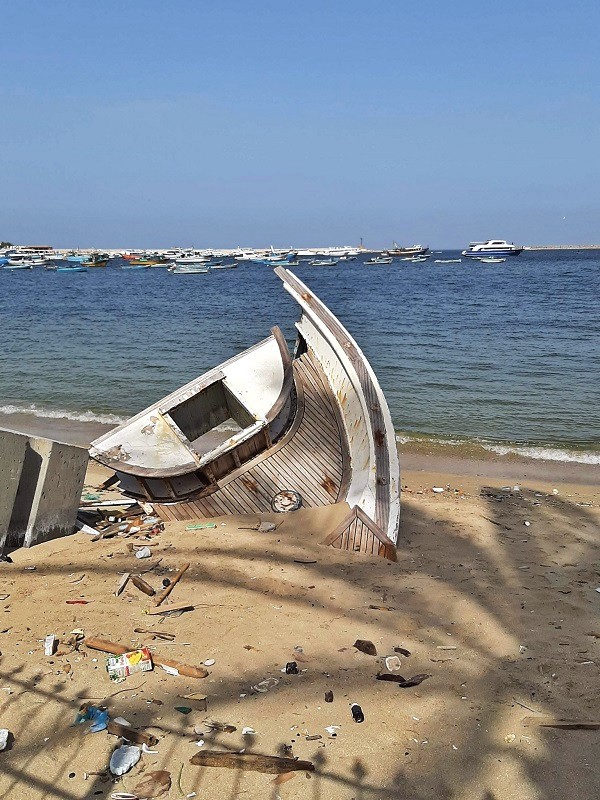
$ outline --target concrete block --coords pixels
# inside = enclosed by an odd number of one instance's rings
[[[0,553],[5,546],[12,517],[14,505],[22,470],[27,442],[27,437],[20,434],[9,431],[0,430]]]
[[[16,547],[23,546],[28,547],[50,539],[72,534],[75,530],[75,524],[89,456],[84,448],[53,441],[42,437],[23,436],[24,441],[22,462],[17,492],[14,498],[6,542],[7,546]],[[0,450],[0,475],[5,471],[3,454]],[[1,435],[8,433],[0,430],[0,443]]]

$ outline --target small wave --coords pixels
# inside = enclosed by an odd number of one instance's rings
[[[116,425],[123,423],[128,419],[114,414],[104,414],[91,411],[78,412],[63,410],[57,410],[41,409],[33,405],[22,407],[11,405],[5,406],[0,406],[0,414],[9,415],[14,414],[29,415],[41,418],[58,419],[67,419],[71,421],[97,423]]]
[[[600,454],[569,451],[555,448],[511,445],[494,445],[482,444],[483,448],[502,456],[505,455],[514,454],[538,460],[544,460],[587,464],[600,465]]]

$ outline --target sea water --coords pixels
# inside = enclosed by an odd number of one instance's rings
[[[418,265],[396,260],[392,265],[366,265],[367,256],[332,267],[312,267],[304,263],[293,269],[342,321],[369,359],[384,390],[400,441],[445,442],[461,448],[475,442],[498,454],[517,452],[534,457],[600,463],[600,326],[599,297],[600,251],[527,251],[498,265],[462,259],[461,263],[435,265],[434,260],[461,256],[447,250]],[[268,335],[272,326],[278,323],[292,344],[298,309],[269,267],[242,263],[236,270],[177,276],[163,269],[123,270],[115,259],[106,267],[73,274],[41,270],[0,271],[0,424],[8,428],[13,417],[115,424]]]

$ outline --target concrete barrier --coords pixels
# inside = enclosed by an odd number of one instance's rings
[[[25,546],[30,547],[38,543],[73,533],[89,456],[84,448],[5,430],[0,430],[0,548]]]

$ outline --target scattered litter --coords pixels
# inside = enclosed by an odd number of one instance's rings
[[[7,748],[9,739],[10,733],[8,729],[0,729],[0,751],[3,751]]]
[[[143,547],[136,551],[135,556],[138,559],[142,559],[151,557],[152,554],[150,548],[146,546],[147,547]]]
[[[119,716],[119,717],[114,718],[114,722],[120,725],[128,726],[132,726],[130,722],[124,718]]]
[[[528,527],[532,524],[528,521],[524,521],[524,525],[527,527]]]
[[[442,650],[446,650],[448,651],[455,650],[458,648],[455,646],[437,646],[437,649]]]
[[[325,729],[330,735],[330,736],[335,737],[337,736],[337,730],[341,730],[341,726],[337,725],[329,725],[331,726],[326,726]]]
[[[553,495],[557,495],[559,494],[559,490],[555,488],[553,488],[552,493]]]
[[[364,720],[364,714],[362,708],[356,703],[350,704],[351,713],[355,723],[362,723]]]
[[[375,656],[377,655],[377,651],[374,643],[368,640],[363,640],[357,639],[353,646],[360,651],[368,655]]]
[[[207,659],[203,662],[205,666],[212,666],[216,663],[215,660],[216,659]]]
[[[411,654],[411,652],[405,648],[397,646],[393,648],[393,651],[402,655],[408,658]]]
[[[109,714],[107,708],[84,704],[80,708],[75,720],[75,725],[88,721],[93,722],[88,731],[91,733],[99,732],[107,728],[109,721]]]
[[[253,735],[256,733],[254,729],[250,727],[244,727],[242,730],[242,735],[244,736],[249,735]]]
[[[325,692],[324,698],[325,702],[330,703],[332,703],[334,699],[334,695],[333,691],[329,690]]]
[[[116,776],[120,776],[126,774],[139,760],[141,756],[141,752],[140,747],[128,745],[122,745],[112,753],[109,764],[109,769],[112,774]]]
[[[372,604],[367,607],[371,610],[392,611],[396,610],[395,609],[394,607],[378,605],[374,605]]]
[[[78,599],[74,599],[70,600],[66,600],[66,604],[73,605],[86,605],[94,601],[89,600],[79,599]]]
[[[432,487],[432,491],[435,493],[442,493],[444,492],[444,488],[442,487]]]
[[[526,652],[527,648],[528,647],[524,645],[520,645],[519,648],[519,652],[522,654]]]
[[[236,726],[226,723],[216,721],[216,720],[209,719],[204,721],[204,725],[210,730],[216,732],[234,733],[237,729]]]
[[[419,674],[407,679],[403,678],[401,675],[386,673],[376,675],[377,680],[392,682],[397,683],[400,688],[408,688],[419,685],[425,680],[432,676],[428,674]]]
[[[201,747],[204,746],[205,742],[205,741],[201,739],[197,741],[196,740],[195,744],[197,747]]]
[[[10,596],[10,594],[1,594],[0,597],[0,602],[7,600]]]
[[[401,666],[401,662],[398,656],[390,656],[385,659],[385,664],[387,669],[391,672],[399,670]]]
[[[168,771],[162,770],[158,770],[147,773],[137,785],[133,788],[133,792],[140,798],[157,798],[167,793],[171,787],[171,775]]]
[[[261,681],[250,688],[262,693],[265,693],[279,684],[279,679],[271,677]]]
[[[149,649],[145,647],[116,656],[107,657],[106,668],[111,680],[118,683],[123,681],[129,676],[138,672],[151,671],[153,667],[151,655]]]
[[[51,656],[55,653],[58,641],[56,636],[54,634],[50,634],[45,637],[44,642],[44,652],[45,656]]]
[[[307,559],[294,559],[294,563],[297,563],[307,565],[314,564],[318,563],[317,560]]]
[[[211,751],[206,751],[195,754],[190,760],[190,764],[207,767],[222,767],[239,770],[248,770],[271,774],[286,773],[292,771],[314,771],[314,766],[312,762],[279,757],[245,753],[238,753]]]
[[[514,734],[509,734],[504,737],[504,741],[509,744],[514,742],[516,738],[516,735]]]
[[[322,735],[318,734],[313,734],[315,735],[308,735],[305,737],[306,741],[314,741],[319,740],[323,738]]]
[[[217,527],[216,523],[212,523],[208,523],[192,524],[187,524],[185,530],[191,531],[196,530],[211,529]]]
[[[271,500],[271,507],[273,511],[280,513],[288,513],[299,509],[302,505],[302,497],[298,492],[291,490],[285,490],[275,494]]]
[[[175,710],[182,714],[186,715],[190,713],[191,713],[192,709],[193,708],[185,706],[187,707],[179,706],[181,707],[175,707]]]
[[[298,666],[296,661],[292,661],[287,663],[283,671],[287,674],[299,674],[299,671]]]

